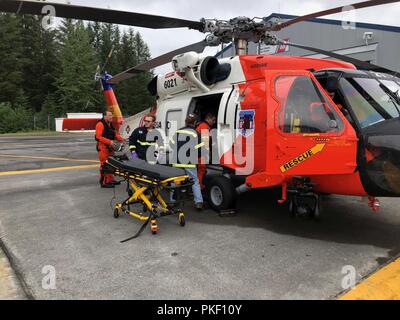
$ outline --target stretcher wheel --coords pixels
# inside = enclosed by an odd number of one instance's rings
[[[157,220],[151,220],[151,231],[153,235],[154,235],[158,233],[158,229]]]
[[[179,213],[179,222],[180,226],[184,227],[186,223],[185,221],[185,217],[184,213],[180,212],[182,213]]]
[[[114,215],[113,213],[114,217],[114,218],[118,219],[120,215],[119,213],[119,209],[116,208],[114,211]]]

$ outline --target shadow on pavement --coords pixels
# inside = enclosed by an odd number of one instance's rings
[[[398,212],[395,205],[384,204],[382,211],[378,214],[373,213],[366,204],[354,197],[325,196],[323,200],[323,209],[320,221],[300,219],[290,217],[286,204],[280,205],[276,202],[280,197],[280,190],[255,190],[241,196],[237,204],[237,215],[232,217],[220,217],[213,210],[207,210],[190,214],[189,221],[222,225],[234,225],[244,228],[263,228],[272,232],[304,238],[316,239],[328,242],[347,244],[370,245],[391,250],[390,255],[395,256],[400,253],[400,214],[393,219],[391,224],[385,216],[385,210]],[[191,204],[187,204],[185,208],[192,209]]]

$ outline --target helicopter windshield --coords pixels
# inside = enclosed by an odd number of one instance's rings
[[[400,79],[396,78],[385,79],[362,77],[353,77],[349,78],[342,78],[340,82],[342,90],[350,105],[361,127],[365,128],[380,122],[391,119],[399,118],[400,114],[400,99],[399,95],[400,85]]]

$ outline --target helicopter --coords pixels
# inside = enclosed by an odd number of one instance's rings
[[[101,82],[108,110],[113,111],[113,123],[125,136],[140,123],[142,118],[149,110],[156,115],[158,127],[166,137],[170,137],[183,125],[187,114],[195,114],[202,120],[210,111],[218,117],[215,132],[216,155],[210,168],[216,171],[205,180],[207,197],[212,208],[219,211],[231,209],[239,195],[254,189],[279,187],[283,192],[279,204],[287,203],[290,215],[318,219],[322,208],[322,195],[331,194],[364,197],[374,212],[378,212],[380,208],[378,197],[400,197],[400,76],[396,71],[332,52],[279,39],[275,33],[291,25],[314,18],[342,12],[343,6],[283,21],[259,18],[237,17],[230,20],[206,19],[195,21],[138,13],[46,2],[1,0],[0,12],[40,15],[48,14],[43,5],[54,6],[57,17],[97,21],[157,29],[174,28],[189,28],[207,34],[204,40],[167,53],[113,76],[101,69],[96,76]],[[155,76],[148,86],[149,92],[158,98],[155,106],[125,122],[112,86],[141,73],[172,61],[173,71]],[[334,60],[287,56],[263,55],[247,55],[247,49],[250,42],[272,45],[288,45],[326,55]],[[236,56],[220,59],[202,54],[205,47],[232,43],[236,51]],[[358,9],[398,2],[391,0],[373,0],[353,4],[351,8]]]

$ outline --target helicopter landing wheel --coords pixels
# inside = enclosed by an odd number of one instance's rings
[[[206,195],[205,197],[209,203],[212,209],[219,212],[223,210],[232,209],[235,205],[235,198],[236,192],[232,183],[227,177],[220,175],[222,176],[212,176],[208,178],[205,182],[206,188]]]
[[[291,218],[295,218],[297,215],[297,207],[294,200],[292,198],[289,203],[289,213]]]
[[[298,217],[309,220],[313,219],[315,220],[319,220],[321,215],[321,197],[315,193],[311,195],[303,196],[295,196],[290,200],[288,209],[289,209],[290,216],[294,218]]]

